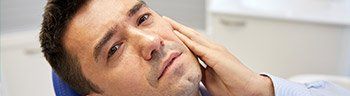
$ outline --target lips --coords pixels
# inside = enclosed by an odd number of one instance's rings
[[[163,76],[167,70],[168,70],[170,65],[172,65],[174,60],[178,58],[182,53],[180,52],[171,52],[169,56],[168,55],[166,60],[165,58],[165,62],[164,60],[162,64],[164,65],[161,67],[159,78],[158,76],[158,81],[162,76],[163,78]]]

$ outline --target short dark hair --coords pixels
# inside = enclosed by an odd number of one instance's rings
[[[67,52],[67,49],[65,49],[62,38],[66,32],[67,27],[77,12],[91,0],[48,0],[43,16],[42,27],[40,34],[40,41],[43,53],[46,59],[54,70],[62,80],[66,82],[71,87],[81,95],[87,95],[93,92],[97,93],[101,93],[97,86],[84,77],[81,70],[77,56],[74,55]]]

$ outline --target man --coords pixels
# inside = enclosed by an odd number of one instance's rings
[[[205,39],[201,34],[166,17],[162,17],[148,7],[143,1],[133,0],[49,0],[46,6],[40,36],[41,44],[45,57],[57,74],[75,90],[81,95],[102,96],[123,96],[138,95],[155,96],[195,96],[204,95],[199,92],[199,82],[202,81],[211,95],[220,96],[235,95],[244,96],[262,95],[266,96],[279,95],[280,90],[275,88],[284,84],[276,85],[280,82],[271,82],[278,80],[285,81],[276,77],[265,75],[260,75],[248,69],[223,47]],[[200,67],[197,57],[204,61],[209,66],[206,68]]]

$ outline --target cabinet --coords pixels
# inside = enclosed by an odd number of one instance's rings
[[[246,65],[257,72],[266,72],[283,77],[288,77],[293,75],[309,73],[340,75],[344,75],[344,68],[345,64],[341,63],[342,54],[344,50],[342,46],[344,46],[344,39],[348,37],[343,36],[345,33],[346,26],[341,25],[312,23],[310,22],[294,21],[274,19],[255,17],[228,14],[211,12],[209,17],[208,26],[208,33],[211,38],[227,47],[228,49]]]

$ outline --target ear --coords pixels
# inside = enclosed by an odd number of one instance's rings
[[[91,93],[85,96],[104,96],[102,94],[98,94],[94,92],[92,93]]]

